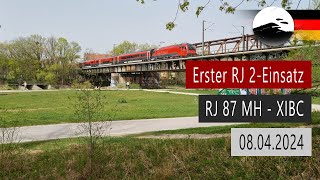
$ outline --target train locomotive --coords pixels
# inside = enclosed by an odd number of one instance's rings
[[[146,51],[135,52],[133,53],[128,54],[124,54],[117,56],[110,57],[99,59],[86,61],[82,63],[82,67],[90,67],[105,66],[117,64],[131,63],[145,61],[161,60],[166,59],[184,57],[194,56],[197,55],[196,52],[196,48],[194,45],[187,43],[183,43],[185,44],[174,45],[163,47],[157,49],[153,49]]]

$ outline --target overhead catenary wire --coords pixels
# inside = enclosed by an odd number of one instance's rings
[[[208,21],[205,21],[211,23],[210,25],[205,28],[205,32],[207,30],[215,24],[216,23],[212,23]]]
[[[296,8],[297,9],[298,9],[300,4],[301,0],[299,0],[298,4]]]

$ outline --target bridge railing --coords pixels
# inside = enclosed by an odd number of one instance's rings
[[[222,39],[209,41],[205,41],[204,44],[204,48],[205,54],[208,54],[208,52],[212,52],[214,49],[214,53],[218,54],[222,53],[235,52],[240,52],[257,49],[261,49],[265,47],[264,46],[261,42],[256,39],[254,35],[248,35],[247,33],[247,35]],[[202,49],[202,42],[198,42],[200,43],[194,43],[194,44],[198,49]]]

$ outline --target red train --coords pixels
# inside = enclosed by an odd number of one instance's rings
[[[127,54],[111,57],[95,60],[90,60],[83,63],[82,62],[82,67],[84,67],[89,66],[94,67],[102,65],[108,65],[126,63],[130,63],[142,61],[146,61],[163,59],[176,58],[182,57],[195,56],[196,54],[196,47],[191,44],[186,43],[182,44],[163,47],[157,49],[153,49],[148,51],[144,51]]]

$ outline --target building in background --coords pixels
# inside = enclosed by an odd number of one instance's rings
[[[98,59],[107,58],[105,57],[109,57],[112,55],[108,54],[104,54],[92,53],[85,53],[84,56],[84,61]]]

